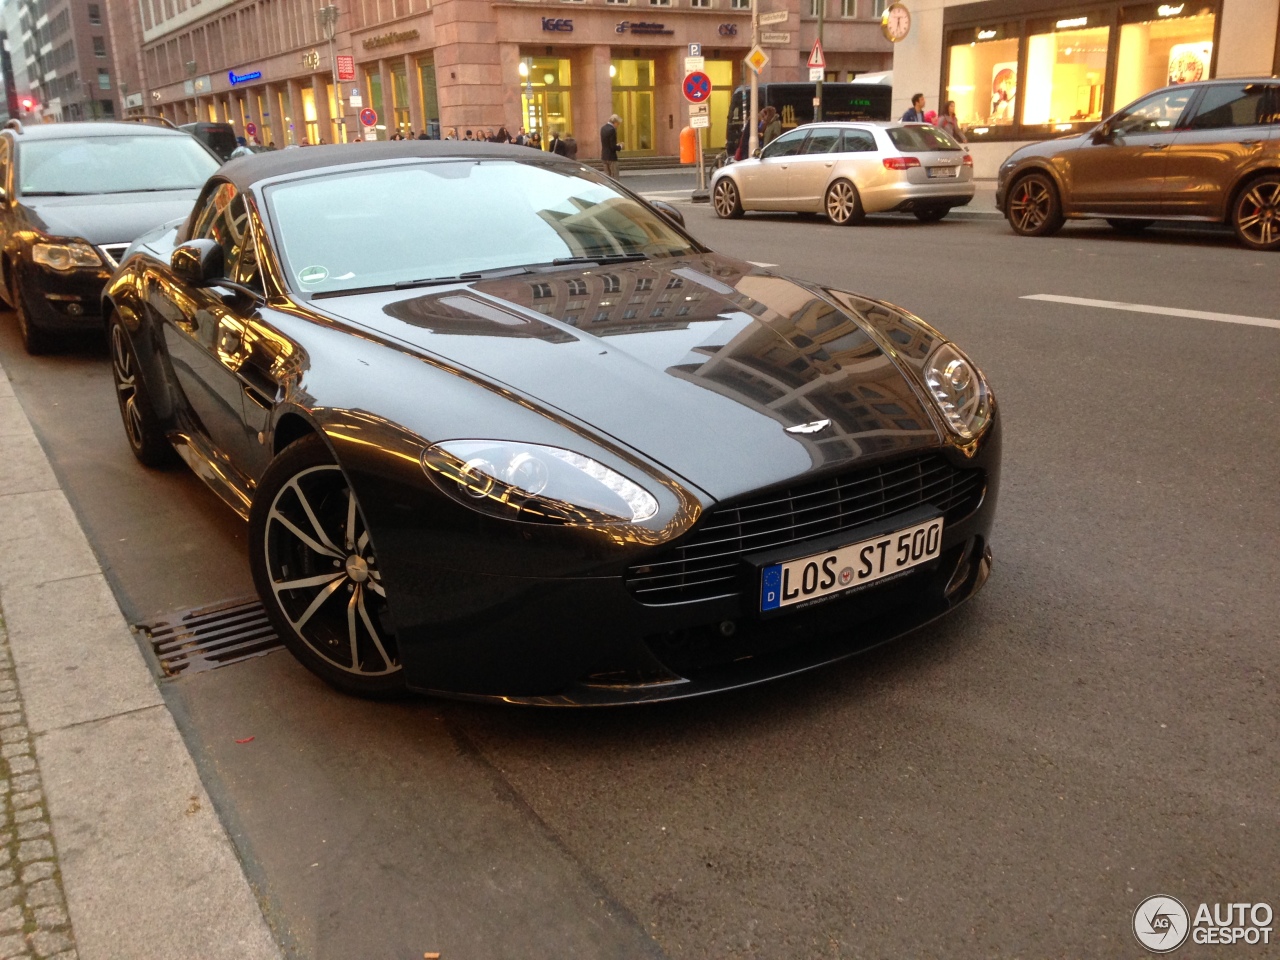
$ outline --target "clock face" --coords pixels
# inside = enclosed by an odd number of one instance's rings
[[[911,16],[909,11],[902,3],[893,3],[885,11],[882,17],[882,31],[886,38],[893,42],[899,42],[907,36],[911,25]]]

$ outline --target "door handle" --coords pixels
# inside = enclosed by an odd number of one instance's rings
[[[826,168],[830,168],[834,166],[834,162],[826,162],[825,165]]]
[[[1256,146],[1261,142],[1257,139],[1247,139],[1239,141],[1240,145],[1251,146]]]
[[[1157,151],[1164,150],[1168,148],[1169,144],[1166,143],[1162,144],[1156,144],[1152,145],[1151,149]]]

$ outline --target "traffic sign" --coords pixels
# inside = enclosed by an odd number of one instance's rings
[[[826,62],[821,40],[816,39],[807,62],[808,67],[813,68],[825,68]]]
[[[366,127],[375,127],[377,123],[378,117],[376,112],[372,107],[362,108],[359,114],[359,119],[361,124]]]
[[[686,57],[684,62],[686,74],[704,71],[705,65],[705,58],[700,56],[696,57]]]
[[[245,124],[245,131],[247,136],[251,138],[256,137],[258,132],[258,128],[254,122],[250,121]]]
[[[810,82],[817,82],[823,80],[824,76],[824,68],[821,67],[809,68],[809,78]]]
[[[693,57],[702,57],[702,43],[688,43],[688,56]]]
[[[765,52],[758,44],[751,49],[745,58],[745,62],[756,74],[760,73],[770,60],[769,56]]]
[[[786,45],[790,43],[790,32],[763,32],[759,35],[761,44],[778,45]]]
[[[689,116],[709,116],[709,106],[707,103],[697,104],[691,104],[688,105],[688,112]]]
[[[787,22],[789,16],[789,12],[785,10],[759,14],[758,22],[761,26],[765,26],[777,23]]]
[[[690,126],[695,129],[710,127],[710,117],[705,115],[690,116]]]
[[[683,92],[686,99],[692,103],[702,103],[711,95],[712,87],[710,79],[704,72],[696,71],[686,75],[683,84]]]

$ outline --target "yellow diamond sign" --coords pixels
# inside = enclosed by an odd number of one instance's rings
[[[757,75],[759,74],[767,64],[770,58],[760,46],[756,45],[751,50],[746,57],[745,61]]]

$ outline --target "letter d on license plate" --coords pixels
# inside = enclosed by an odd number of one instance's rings
[[[768,611],[819,599],[883,579],[934,559],[941,551],[943,519],[938,517],[916,525],[821,553],[766,566],[761,571],[761,612]]]

